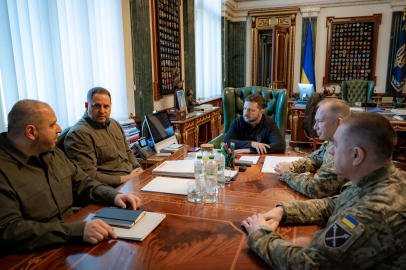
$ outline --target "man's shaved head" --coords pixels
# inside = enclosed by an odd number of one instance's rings
[[[8,115],[8,136],[13,137],[17,137],[21,135],[25,132],[25,128],[29,125],[32,125],[36,127],[40,127],[43,121],[42,116],[41,110],[45,107],[49,107],[49,105],[43,102],[39,101],[26,99],[27,100],[22,100],[17,102],[12,108]]]
[[[327,98],[320,102],[318,105],[319,109],[321,106],[326,106],[327,110],[328,110],[327,115],[330,118],[336,119],[341,118],[343,119],[351,114],[350,108],[347,102],[344,101],[339,99],[331,98]]]

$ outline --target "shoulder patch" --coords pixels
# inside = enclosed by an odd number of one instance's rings
[[[353,235],[347,231],[337,223],[334,223],[327,231],[325,234],[324,241],[325,246],[329,248],[338,249],[342,247],[351,239]]]

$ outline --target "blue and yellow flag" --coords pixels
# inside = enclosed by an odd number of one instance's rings
[[[406,82],[406,65],[405,67],[406,61],[406,36],[405,19],[405,15],[403,15],[402,27],[401,30],[398,43],[396,56],[392,77],[391,84],[394,88],[396,91],[400,92]]]
[[[301,83],[306,84],[313,84],[314,88],[314,91],[316,91],[315,76],[314,65],[313,48],[312,35],[310,19],[309,19],[307,35],[306,40],[304,57],[302,70]]]

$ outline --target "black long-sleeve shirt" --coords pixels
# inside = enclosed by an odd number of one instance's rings
[[[240,117],[233,120],[229,129],[225,136],[224,141],[228,146],[231,142],[235,143],[235,149],[245,149],[249,148],[251,154],[257,154],[256,148],[251,147],[251,142],[254,141],[263,143],[267,144],[271,147],[267,149],[267,154],[280,153],[284,153],[286,148],[286,143],[275,121],[268,117],[262,115],[261,121],[254,127],[249,123],[245,121],[243,116]]]

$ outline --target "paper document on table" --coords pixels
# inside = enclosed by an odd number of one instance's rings
[[[194,177],[194,160],[168,160],[170,161],[165,161],[160,165],[157,168],[153,169],[152,174],[157,175],[175,176],[178,177],[185,177],[189,178]]]
[[[257,164],[258,161],[260,156],[243,156],[238,160],[251,161],[253,162],[253,164]]]
[[[141,189],[142,191],[151,192],[170,193],[172,194],[187,195],[187,183],[190,181],[196,181],[193,179],[176,178],[162,177],[157,177],[154,179]]]
[[[290,162],[298,160],[303,157],[292,157],[274,156],[266,156],[262,170],[263,173],[276,173],[274,169],[276,165],[277,164],[281,162]]]
[[[150,212],[146,212],[144,216],[131,228],[123,228],[114,226],[114,231],[117,235],[118,238],[126,239],[130,240],[143,241],[145,237],[149,235],[161,222],[166,216],[165,214],[162,214]]]

